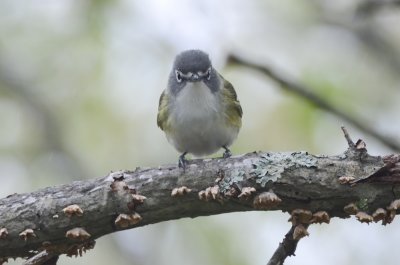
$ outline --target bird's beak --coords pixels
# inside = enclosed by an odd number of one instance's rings
[[[190,81],[193,82],[197,82],[201,80],[199,75],[198,74],[194,74],[190,77]]]

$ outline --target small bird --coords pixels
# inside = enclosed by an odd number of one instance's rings
[[[167,140],[182,154],[179,157],[178,166],[185,169],[187,162],[185,155],[189,153],[195,156],[201,156],[213,154],[221,148],[226,149],[222,157],[226,158],[231,156],[231,152],[228,148],[236,138],[241,127],[242,109],[236,93],[232,85],[227,81],[214,69],[207,53],[200,50],[186,50],[176,56],[169,78],[167,87],[160,95],[157,119],[157,125],[165,132]]]

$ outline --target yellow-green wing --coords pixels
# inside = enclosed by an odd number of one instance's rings
[[[168,117],[168,96],[165,91],[163,91],[160,97],[159,102],[157,118],[157,125],[163,130],[167,129],[166,128]]]
[[[224,81],[222,92],[223,93],[222,97],[225,104],[227,108],[227,119],[230,124],[236,127],[241,127],[241,118],[243,114],[243,112],[240,103],[237,98],[237,95],[231,83],[226,80],[221,76],[221,77]]]

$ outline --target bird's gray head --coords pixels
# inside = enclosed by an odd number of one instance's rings
[[[200,50],[187,50],[182,52],[176,56],[170,76],[169,81],[169,86],[174,94],[177,94],[181,89],[185,87],[188,82],[204,82],[210,89],[213,93],[219,89],[219,79],[218,74],[214,68],[213,68],[210,60],[208,54]]]

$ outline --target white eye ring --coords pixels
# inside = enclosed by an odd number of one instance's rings
[[[206,73],[206,79],[209,80],[210,80],[211,76],[211,68],[209,68]]]
[[[182,82],[182,73],[180,71],[176,70],[175,71],[176,79],[178,83]]]

